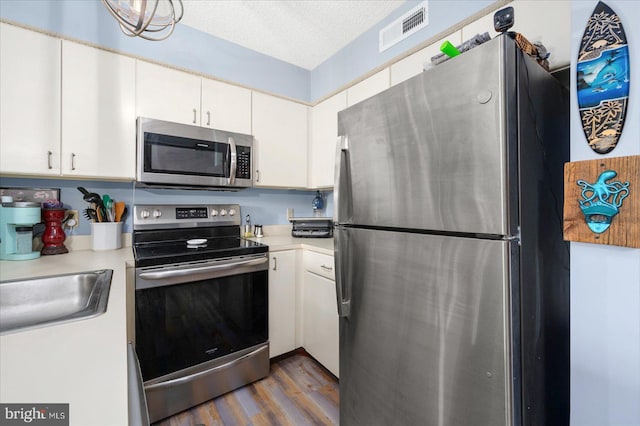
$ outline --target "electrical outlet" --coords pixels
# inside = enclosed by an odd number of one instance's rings
[[[67,210],[66,213],[66,219],[63,226],[66,229],[72,229],[78,227],[79,223],[79,214],[78,210]]]

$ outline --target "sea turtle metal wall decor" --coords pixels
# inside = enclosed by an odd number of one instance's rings
[[[596,153],[605,154],[613,150],[618,143],[624,125],[627,108],[629,91],[629,51],[626,36],[619,16],[603,2],[598,2],[588,21],[581,41],[577,63],[577,97],[582,126],[589,145]]]

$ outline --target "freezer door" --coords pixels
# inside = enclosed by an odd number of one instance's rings
[[[415,425],[428,426],[511,425],[509,348],[508,293],[508,242],[349,228],[340,228],[335,231],[338,242],[337,274],[341,297],[350,302],[340,321],[340,425]]]
[[[339,134],[336,186],[339,196],[337,222],[364,225],[506,235],[511,233],[507,227],[506,126],[506,104],[515,92],[504,78],[511,63],[502,54],[504,36],[476,48],[343,111],[338,114]]]

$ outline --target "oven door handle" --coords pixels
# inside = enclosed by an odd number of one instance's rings
[[[200,275],[212,272],[219,272],[223,270],[227,270],[247,266],[253,266],[262,264],[268,261],[268,257],[262,257],[258,259],[235,261],[208,266],[171,270],[147,272],[143,272],[139,274],[139,278],[149,280],[159,280],[171,278],[182,277],[192,275]]]
[[[151,391],[155,389],[159,389],[176,386],[189,382],[200,377],[205,376],[217,371],[229,368],[247,359],[255,356],[263,351],[268,350],[268,346],[261,346],[261,347],[238,358],[218,366],[186,376],[170,380],[152,384],[145,385],[145,391]]]

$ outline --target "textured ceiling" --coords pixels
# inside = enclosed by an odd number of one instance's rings
[[[394,10],[403,4],[405,0],[184,0],[184,17],[178,25],[189,26],[234,43],[309,70],[313,69],[387,16]]]

